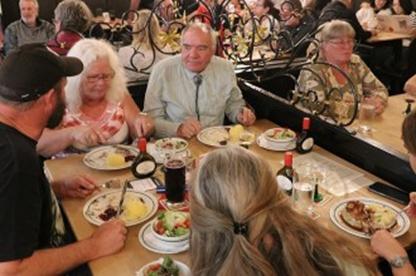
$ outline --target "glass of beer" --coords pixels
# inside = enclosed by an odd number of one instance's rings
[[[164,163],[165,171],[165,178],[166,194],[167,202],[172,204],[184,202],[186,183],[186,164],[184,159],[177,155],[171,157],[173,158],[166,159]]]

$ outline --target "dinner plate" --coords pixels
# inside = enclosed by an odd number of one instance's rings
[[[98,194],[92,198],[84,205],[83,212],[84,217],[91,223],[98,226],[105,222],[104,220],[99,217],[99,215],[104,213],[105,210],[111,207],[115,210],[117,210],[121,194],[121,189],[104,192],[99,194]],[[155,197],[147,193],[140,192],[128,189],[125,195],[124,201],[123,205],[126,206],[131,201],[132,205],[138,203],[134,202],[138,200],[146,205],[146,210],[141,214],[137,216],[128,217],[128,212],[123,211],[119,217],[124,221],[126,226],[130,226],[138,224],[148,219],[153,216],[156,212],[158,207],[158,203]]]
[[[276,128],[272,128],[267,130],[263,133],[264,138],[269,141],[273,143],[286,143],[293,142],[295,139],[296,141],[296,133],[290,129],[277,127]],[[288,133],[285,135],[289,135],[292,137],[279,138],[275,138],[276,133],[282,133],[280,132],[284,132]]]
[[[240,140],[243,135],[247,135],[247,137],[252,139],[247,140],[243,140],[233,141],[230,140],[230,135],[229,133],[232,126],[216,126],[212,127],[206,128],[199,132],[197,136],[198,141],[206,145],[214,147],[225,147],[229,145],[245,145],[249,146],[251,144],[255,141],[255,134],[247,130],[242,129],[240,136]]]
[[[264,133],[259,136],[258,136],[256,140],[258,145],[263,148],[268,150],[275,151],[287,151],[292,150],[296,148],[296,142],[295,140],[290,142],[284,143],[273,143],[267,140],[265,137]]]
[[[381,205],[383,207],[387,208],[396,213],[397,224],[390,230],[391,234],[395,237],[398,237],[404,234],[409,230],[410,224],[410,220],[406,213],[400,211],[402,210],[386,202],[380,200],[368,198],[350,198],[341,201],[337,203],[330,208],[330,217],[333,223],[338,227],[344,231],[355,236],[363,238],[370,239],[372,236],[362,231],[357,230],[345,224],[340,216],[341,211],[346,207],[347,202],[352,201],[358,200],[366,205],[371,204]]]
[[[186,150],[188,146],[188,142],[185,140],[181,138],[176,137],[172,137],[170,138],[166,138],[160,139],[155,141],[155,144],[156,150],[162,153],[166,151],[167,152],[171,152],[175,153],[184,151]]]
[[[151,228],[152,226],[152,221],[145,224],[140,230],[138,234],[138,238],[143,247],[153,252],[161,254],[175,254],[183,252],[189,250],[189,239],[178,241],[173,241],[171,242],[167,241],[163,241],[157,238],[154,234]]]
[[[85,155],[83,159],[83,163],[87,166],[93,169],[100,170],[118,170],[128,168],[132,165],[134,158],[139,154],[139,150],[134,147],[125,145],[111,145],[105,146],[98,147],[94,149]],[[108,156],[113,153],[118,153],[125,157],[127,156],[131,156],[131,160],[125,162],[119,165],[113,165],[108,164]]]
[[[174,260],[173,261],[177,266],[179,269],[179,276],[191,276],[191,272],[188,266],[180,261]],[[143,273],[145,273],[147,269],[151,266],[159,263],[160,265],[163,261],[163,258],[161,258],[157,260],[147,264],[143,266],[140,270],[136,272],[136,276],[147,276]]]
[[[148,143],[147,146],[147,152],[154,157],[155,161],[159,164],[163,164],[164,161],[166,157],[162,152],[158,151],[154,143]],[[179,156],[181,158],[185,158],[192,155],[189,149],[187,149],[180,152],[175,153],[175,155]]]

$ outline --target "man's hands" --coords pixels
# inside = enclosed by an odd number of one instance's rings
[[[188,118],[178,127],[177,132],[177,136],[180,137],[188,139],[191,138],[199,133],[200,130],[201,132],[201,125],[199,121],[195,118],[193,117],[189,117],[191,118]]]
[[[406,256],[407,254],[405,250],[399,242],[393,237],[391,233],[386,230],[377,230],[371,239],[371,246],[374,252],[378,255],[384,258],[389,261],[394,258],[398,256]]]
[[[94,255],[93,259],[109,255],[115,253],[119,251],[124,247],[126,236],[128,232],[125,226],[123,221],[117,219],[113,219],[101,225],[97,229],[92,235],[88,241],[92,243],[91,249]]]
[[[56,187],[54,190],[58,195],[60,197],[84,198],[88,196],[94,192],[97,188],[95,181],[90,178],[86,176],[76,176],[57,181],[54,185]]]
[[[248,108],[247,107],[243,107],[243,108],[237,116],[237,118],[238,122],[245,126],[249,126],[255,123],[256,118],[255,114]]]
[[[98,130],[95,129],[89,126],[85,126],[81,125],[79,126],[73,127],[72,136],[73,141],[73,145],[75,145],[80,148],[86,147],[90,147],[98,145],[104,143],[105,139]]]

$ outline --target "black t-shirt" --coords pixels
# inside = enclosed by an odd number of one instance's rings
[[[15,260],[31,256],[35,250],[50,247],[57,244],[53,241],[56,237],[54,227],[54,215],[52,211],[52,202],[51,189],[42,169],[42,164],[36,152],[36,141],[24,135],[13,128],[1,123],[0,124],[0,262]]]

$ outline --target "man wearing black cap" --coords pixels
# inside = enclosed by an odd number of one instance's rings
[[[121,221],[114,220],[101,226],[90,238],[67,245],[65,238],[65,231],[55,195],[80,197],[88,195],[95,189],[92,181],[84,177],[54,182],[49,184],[42,170],[42,164],[36,152],[36,143],[44,128],[63,101],[63,88],[66,82],[65,77],[79,74],[84,66],[77,58],[59,57],[40,44],[29,44],[18,48],[7,57],[0,68],[0,238],[0,275],[55,275],[60,274],[88,261],[117,252],[123,247],[127,230]]]

